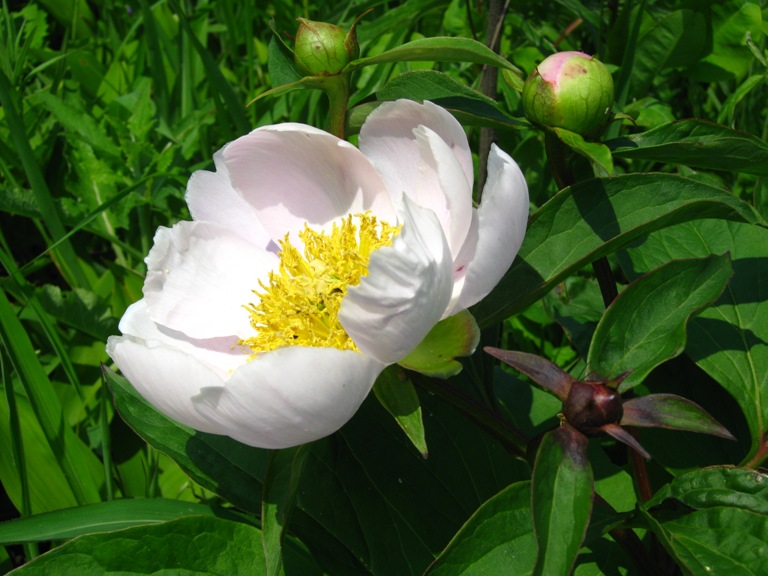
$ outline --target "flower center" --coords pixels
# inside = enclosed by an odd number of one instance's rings
[[[356,346],[338,321],[338,312],[348,287],[357,285],[362,277],[367,275],[370,256],[378,248],[391,245],[400,228],[379,220],[368,212],[347,216],[329,232],[318,232],[306,226],[298,235],[304,245],[303,254],[291,244],[288,233],[280,243],[280,263],[277,270],[269,273],[268,284],[259,281],[261,290],[253,290],[260,299],[258,304],[250,303],[244,306],[250,315],[250,323],[256,332],[255,336],[242,340],[240,344],[249,347],[255,355],[289,345],[310,346],[357,350]]]

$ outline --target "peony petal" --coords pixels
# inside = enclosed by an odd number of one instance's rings
[[[204,390],[194,399],[197,410],[209,421],[220,422],[224,433],[239,441],[252,446],[274,449],[286,448],[319,439],[335,432],[353,416],[371,389],[384,365],[371,358],[353,351],[330,348],[310,348],[294,346],[275,350],[256,358],[238,370],[224,388],[215,386]]]
[[[272,239],[259,221],[258,211],[243,198],[233,187],[230,181],[228,170],[223,158],[223,149],[214,154],[215,172],[201,170],[193,173],[187,185],[186,200],[191,214],[194,220],[215,223],[227,228],[258,246],[268,247]],[[271,250],[276,251],[277,245],[272,243]]]
[[[477,243],[468,242],[456,263],[457,270],[454,279],[457,289],[454,293],[448,315],[469,307],[485,297],[501,279],[512,263],[522,243],[527,224],[529,207],[528,187],[520,169],[511,157],[493,144],[489,157],[488,177],[477,213]]]
[[[278,256],[262,249],[223,227],[203,222],[180,222],[172,228],[159,228],[154,239],[154,245],[146,259],[148,271],[144,287],[144,295],[153,320],[169,328],[198,339],[232,336],[247,337],[253,334],[249,316],[243,306],[257,299],[252,291],[259,288],[259,279],[266,279],[268,272],[278,266]]]
[[[202,339],[193,339],[180,332],[171,330],[164,326],[159,325],[152,320],[146,301],[143,299],[131,305],[120,320],[119,329],[124,336],[129,336],[145,341],[152,346],[159,344],[174,348],[195,358],[220,374],[222,380],[226,380],[235,369],[247,362],[250,355],[250,350],[244,350],[239,344],[239,338],[235,336]]]
[[[436,133],[421,125],[414,132],[421,154],[421,176],[418,181],[413,183],[413,188],[403,190],[407,195],[418,204],[435,212],[444,230],[453,258],[458,255],[466,239],[473,215],[471,180],[467,180],[461,166],[444,140]]]
[[[295,234],[307,223],[314,228],[324,228],[341,216],[370,210],[387,221],[394,221],[395,211],[383,183],[370,163],[359,150],[350,144],[322,131],[298,123],[258,129],[228,145],[222,151],[233,186],[259,214],[260,220],[273,239],[281,240],[287,232]]]
[[[340,322],[360,350],[387,364],[397,362],[416,347],[441,317],[450,299],[452,287],[450,252],[440,224],[432,211],[420,207],[404,196],[401,231],[391,246],[381,248],[371,255],[367,276],[363,277],[359,285],[350,287],[342,302],[339,317]]]
[[[181,423],[203,432],[222,433],[216,424],[194,409],[192,398],[203,389],[219,388],[223,386],[222,375],[186,353],[156,341],[151,342],[130,336],[113,336],[108,339],[107,352],[131,384],[148,402],[165,415]]]
[[[473,184],[473,162],[465,132],[457,120],[446,110],[429,102],[419,103],[407,100],[400,100],[382,104],[368,116],[360,131],[359,140],[359,148],[373,164],[392,194],[397,195],[404,191],[412,191],[416,189],[415,183],[419,181],[421,168],[415,160],[420,154],[417,142],[413,132],[418,126],[425,126],[438,135],[453,153],[464,171],[470,190]]]

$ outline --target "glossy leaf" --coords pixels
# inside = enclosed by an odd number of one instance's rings
[[[607,378],[631,370],[618,389],[623,392],[641,383],[654,367],[682,353],[686,343],[686,326],[690,317],[707,305],[715,301],[723,292],[733,272],[729,257],[725,255],[669,262],[631,283],[609,307],[596,328],[587,359],[590,372]]]
[[[414,387],[408,376],[400,367],[390,366],[382,372],[375,384],[373,390],[375,395],[381,404],[397,422],[403,431],[423,457],[427,459],[428,453],[420,401]]]
[[[523,244],[509,271],[489,295],[471,310],[481,328],[507,317],[539,299],[563,279],[596,259],[611,253],[652,232],[679,222],[705,218],[719,218],[747,222],[759,222],[759,215],[748,205],[735,198],[726,190],[697,181],[666,174],[636,174],[586,181],[562,190],[532,216]]]
[[[431,377],[446,378],[458,374],[462,368],[462,364],[455,358],[469,356],[474,352],[479,342],[480,332],[474,318],[466,309],[453,316],[444,319],[435,325],[419,345],[407,356],[397,363],[401,366]]]
[[[164,416],[149,405],[124,378],[105,368],[104,373],[121,417],[134,431],[152,446],[170,457],[201,486],[212,491],[244,510],[256,513],[261,511],[261,492],[269,451],[249,447],[227,437],[197,432]]]
[[[768,573],[768,554],[766,554],[766,542],[768,542],[768,516],[737,508],[723,507],[716,507],[693,512],[682,517],[652,524],[653,531],[682,568],[692,576],[703,574],[726,574],[730,576],[761,576]]]
[[[534,530],[538,549],[533,576],[566,576],[570,574],[588,527],[592,509],[593,481],[592,469],[587,458],[588,438],[566,423],[545,435],[537,452],[532,479],[532,507]]]
[[[756,136],[707,121],[696,119],[688,119],[665,124],[642,133],[606,142],[616,157],[639,159],[659,162],[681,164],[712,170],[728,170],[764,176],[768,174],[768,144]]]
[[[768,516],[768,474],[750,469],[731,467],[710,467],[680,475],[657,491],[653,498],[643,505],[645,509],[649,510],[664,503],[667,499],[674,499],[689,507],[697,510],[715,507],[727,506],[740,508]]]
[[[642,427],[655,427],[689,431],[709,434],[728,439],[735,440],[732,434],[720,424],[702,408],[693,402],[682,397],[672,394],[652,394],[630,399],[623,403],[624,414],[621,421],[622,425]]]
[[[529,576],[534,565],[536,544],[533,532],[530,504],[530,482],[520,482],[511,485],[487,501],[474,513],[426,572],[424,576],[474,576],[502,574],[510,576]]]
[[[554,127],[550,129],[556,134],[558,139],[574,151],[590,160],[595,167],[601,177],[613,175],[613,162],[610,149],[604,144],[597,142],[588,142],[579,134],[562,128]]]
[[[763,445],[768,418],[768,337],[768,231],[763,227],[712,220],[682,225],[654,234],[644,243],[629,250],[623,267],[628,276],[633,276],[671,259],[700,257],[708,254],[730,252],[735,274],[720,299],[689,322],[686,352],[693,360],[733,396],[743,411],[750,430],[752,447],[748,459]]]
[[[140,498],[108,501],[71,508],[54,511],[18,519],[0,524],[0,544],[5,545],[33,541],[37,542],[69,539],[86,534],[114,531],[136,526],[160,523],[186,516],[214,516],[232,519],[239,519],[236,514],[228,510],[195,503],[159,498]]]
[[[370,65],[391,62],[430,61],[437,62],[470,62],[489,65],[512,71],[519,72],[516,67],[481,43],[468,38],[454,37],[430,37],[411,41],[377,55],[356,60],[350,63],[348,68],[354,70]]]
[[[263,565],[263,556],[260,547],[260,533],[255,527],[209,516],[191,516],[163,523],[130,528],[117,532],[82,536],[31,561],[13,573],[25,576],[60,574],[77,574],[81,576],[118,576],[177,574],[204,574],[212,576],[230,576],[238,574],[261,576],[266,573],[258,567]]]

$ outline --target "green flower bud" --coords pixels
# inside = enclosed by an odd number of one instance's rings
[[[523,90],[523,109],[528,119],[536,125],[564,128],[588,138],[597,136],[610,118],[614,95],[612,78],[608,70],[600,61],[581,52],[570,51],[553,54],[544,60],[531,74],[526,81]]]
[[[359,49],[354,26],[348,33],[340,27],[327,23],[310,21],[302,18],[298,18],[300,23],[295,40],[295,60],[300,69],[308,75],[317,76],[329,76],[339,74],[349,62],[359,57]]]

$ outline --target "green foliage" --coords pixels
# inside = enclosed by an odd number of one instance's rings
[[[0,483],[6,502],[0,534],[0,573],[25,560],[17,574],[232,574],[362,576],[541,574],[671,574],[765,574],[768,533],[765,463],[768,458],[768,41],[764,0],[514,2],[498,25],[498,51],[486,47],[490,3],[471,0],[413,0],[330,3],[294,2],[40,0],[0,7],[0,373]],[[332,106],[296,71],[291,50],[299,16],[348,28],[369,7],[357,26],[361,56],[349,63],[348,134],[354,134],[379,102],[405,98],[433,101],[451,111],[466,128],[479,168],[485,163],[480,143],[492,139],[518,161],[529,185],[532,212],[525,240],[511,268],[491,294],[467,313],[445,320],[412,356],[384,372],[372,395],[342,431],[310,445],[272,453],[178,424],[151,407],[124,378],[109,370],[104,345],[128,306],[141,298],[146,256],[156,229],[189,218],[183,194],[191,172],[212,167],[212,152],[257,126],[292,121],[328,129]],[[633,370],[620,386],[634,422],[735,437],[735,442],[666,430],[641,433],[640,441],[654,459],[647,464],[605,435],[588,439],[559,421],[560,401],[475,349],[485,346],[542,355],[578,381]],[[543,133],[522,116],[522,78],[558,49],[593,53],[608,66],[616,86],[615,117],[600,141],[591,142],[563,129]],[[486,67],[500,72],[493,92],[481,81]]]

